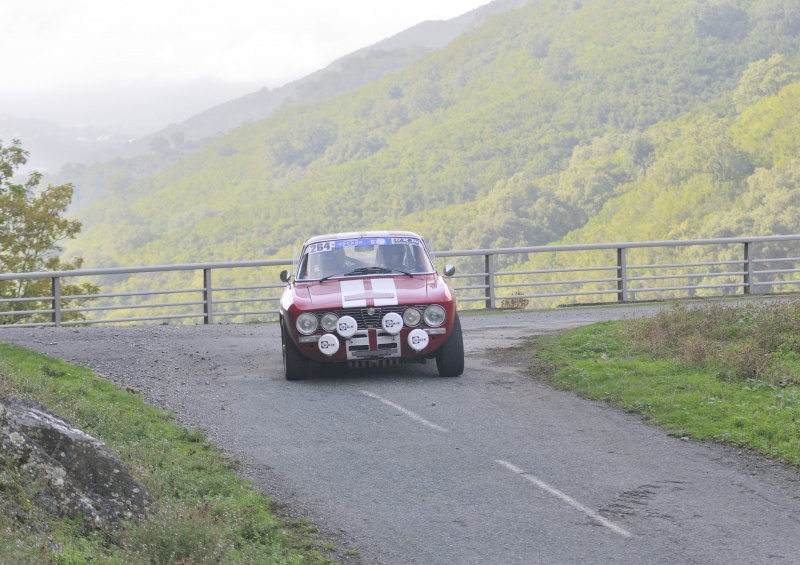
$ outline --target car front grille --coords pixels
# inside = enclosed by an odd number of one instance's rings
[[[361,308],[352,308],[332,310],[338,317],[349,316],[356,320],[358,329],[381,328],[383,317],[388,313],[393,312],[398,314],[402,317],[403,313],[409,306],[381,306],[383,307]],[[425,306],[411,306],[417,309],[422,313],[424,310]],[[317,315],[319,319],[327,312],[318,312]]]

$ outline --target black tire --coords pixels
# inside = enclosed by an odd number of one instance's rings
[[[282,325],[281,327],[282,349],[283,362],[285,378],[290,381],[307,379],[309,371],[309,360],[301,355]]]
[[[439,375],[443,377],[453,377],[462,376],[464,369],[464,350],[460,319],[456,316],[451,335],[442,347],[436,352],[436,362]]]

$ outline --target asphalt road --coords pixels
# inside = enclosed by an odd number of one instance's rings
[[[150,403],[175,411],[181,424],[203,428],[211,441],[242,462],[242,472],[292,514],[305,516],[341,548],[340,558],[350,564],[557,564],[580,563],[651,564],[800,564],[800,474],[781,465],[731,448],[672,437],[634,415],[554,389],[527,374],[529,359],[513,348],[523,336],[574,327],[601,319],[646,314],[653,309],[578,308],[544,312],[462,318],[467,356],[465,374],[459,378],[438,378],[434,363],[386,369],[331,373],[308,381],[288,382],[282,378],[279,331],[277,325],[155,326],[0,330],[0,341],[17,343],[94,369],[100,376],[141,391]]]

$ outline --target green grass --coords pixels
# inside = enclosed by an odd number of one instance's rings
[[[315,528],[301,520],[292,522],[280,519],[270,511],[270,500],[234,474],[237,463],[206,442],[202,432],[175,425],[171,414],[146,405],[139,395],[121,389],[85,369],[15,346],[0,344],[0,395],[32,398],[102,441],[115,451],[157,503],[146,520],[119,531],[99,531],[81,520],[58,519],[31,504],[36,486],[25,487],[13,462],[0,453],[0,552],[2,563],[47,563],[76,565],[88,563],[167,564],[241,563],[246,564],[311,564],[334,563],[323,551],[335,549],[315,537]]]
[[[650,318],[600,323],[554,336],[530,338],[538,359],[552,367],[545,378],[556,386],[574,391],[584,397],[606,401],[629,411],[644,414],[650,420],[677,435],[726,443],[756,451],[800,468],[800,320],[800,300],[774,303],[714,304],[693,308],[678,306]]]

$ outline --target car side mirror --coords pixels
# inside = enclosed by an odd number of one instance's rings
[[[288,270],[284,270],[282,271],[281,271],[279,276],[281,281],[288,284],[291,278],[291,275],[290,275]]]
[[[446,264],[443,273],[445,276],[450,277],[454,275],[456,271],[455,266],[451,264]]]

